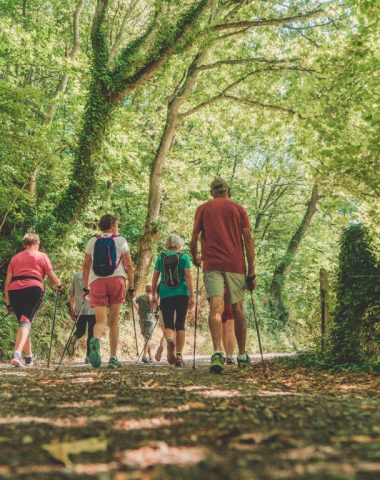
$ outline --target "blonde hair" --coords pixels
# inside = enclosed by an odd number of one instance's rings
[[[38,235],[33,233],[28,233],[24,235],[23,240],[23,246],[26,247],[39,244],[40,243],[40,239]]]
[[[185,242],[184,241],[182,238],[175,234],[172,234],[168,236],[166,241],[165,246],[166,249],[175,248],[181,248],[183,247]]]

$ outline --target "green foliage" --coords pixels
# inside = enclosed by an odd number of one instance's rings
[[[334,314],[334,325],[331,333],[332,337],[332,353],[336,363],[358,363],[371,360],[379,361],[380,357],[379,343],[380,301],[380,270],[367,229],[362,224],[351,224],[342,234],[336,290],[336,308]]]

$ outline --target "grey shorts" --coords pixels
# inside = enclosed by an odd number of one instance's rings
[[[238,273],[214,271],[204,271],[204,282],[208,299],[215,296],[224,297],[224,288],[226,285],[227,291],[227,296],[229,304],[235,304],[241,302],[244,297],[244,292],[246,280],[246,275]]]

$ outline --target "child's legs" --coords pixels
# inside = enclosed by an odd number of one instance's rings
[[[87,320],[86,316],[82,315],[78,317],[76,317],[76,330],[74,334],[77,338],[78,339],[82,337],[86,332]]]

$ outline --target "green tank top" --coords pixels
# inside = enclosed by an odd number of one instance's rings
[[[142,295],[137,298],[136,301],[139,307],[139,316],[141,321],[144,321],[151,320],[153,312],[152,309],[149,295]]]

